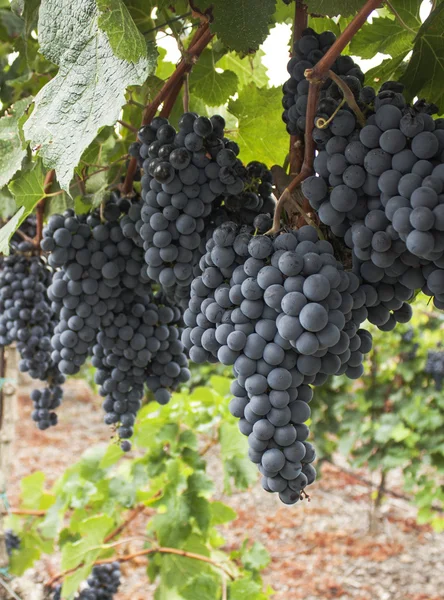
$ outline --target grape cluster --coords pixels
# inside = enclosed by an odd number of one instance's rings
[[[190,377],[180,335],[181,311],[176,307],[172,307],[163,293],[154,293],[151,282],[146,278],[143,245],[137,229],[142,209],[142,203],[134,200],[122,217],[120,205],[114,201],[105,206],[103,223],[98,212],[76,217],[70,210],[50,218],[42,242],[42,248],[50,252],[48,261],[58,269],[48,292],[59,319],[52,341],[54,361],[62,373],[71,374],[76,373],[89,355],[93,355],[92,364],[97,367],[96,382],[101,386],[99,392],[104,398],[105,422],[116,427],[122,449],[130,450],[128,439],[132,436],[135,416],[140,407],[145,385],[154,392],[155,399],[164,404],[168,402],[172,390]]]
[[[252,235],[229,222],[216,229],[207,245],[207,252],[200,262],[202,274],[192,282],[189,306],[184,315],[185,329],[182,338],[193,362],[216,361],[233,366],[236,379],[232,387],[234,398],[229,406],[232,414],[239,418],[240,431],[249,438],[251,460],[259,465],[265,490],[279,492],[282,501],[289,504],[297,502],[303,489],[315,479],[315,471],[311,465],[315,455],[312,446],[306,442],[309,432],[304,423],[310,416],[309,404],[313,394],[310,384],[321,385],[329,375],[344,373],[355,379],[362,374],[363,355],[371,349],[371,335],[358,327],[366,317],[365,305],[367,297],[358,277],[345,271],[334,257],[331,243],[319,240],[316,230],[309,226],[271,238]]]
[[[6,549],[8,556],[11,556],[13,551],[19,549],[21,545],[21,541],[20,537],[8,528],[5,532],[5,541]]]
[[[292,135],[303,133],[305,129],[305,125],[309,85],[304,74],[307,69],[312,69],[336,40],[335,34],[329,30],[318,34],[312,28],[307,28],[302,34],[301,39],[294,43],[294,55],[288,63],[287,68],[291,78],[283,85],[283,120],[286,124],[288,133]],[[330,127],[325,129],[314,127],[313,136],[319,148],[323,148],[331,135],[344,135],[344,130],[348,136],[355,128],[355,117],[346,107],[338,111],[332,120]],[[340,76],[358,99],[361,93],[361,87],[364,81],[364,75],[350,56],[339,56],[330,69]],[[327,80],[321,89],[315,125],[321,117],[326,122],[339,107],[343,97],[341,92],[336,83]]]
[[[431,375],[431,376],[435,382],[436,389],[441,392],[444,379],[444,351],[428,351],[427,358],[425,368],[425,372]]]
[[[272,175],[263,163],[253,162],[244,167],[238,157],[239,145],[223,136],[225,123],[222,117],[216,115],[209,119],[193,113],[186,113],[180,118],[177,132],[164,118],[157,118],[139,131],[140,149],[140,163],[143,168],[141,222],[136,225],[142,239],[145,252],[146,274],[152,280],[160,284],[167,297],[185,308],[190,294],[190,285],[195,275],[195,268],[199,261],[209,232],[216,224],[221,204],[233,219],[235,214],[243,222],[252,223],[258,215],[268,213],[268,219],[260,218],[256,225],[262,230],[269,226],[275,203],[272,194]]]
[[[42,390],[33,390],[31,397],[34,403],[33,419],[41,431],[57,423],[57,416],[53,410],[60,405],[63,393],[60,386],[64,381],[64,377],[59,372],[53,362],[51,352],[51,339],[55,326],[55,316],[47,295],[47,289],[52,279],[53,273],[40,257],[25,253],[16,252],[1,260],[0,273],[0,345],[5,346],[15,343],[20,356],[19,371],[28,373],[34,379],[46,382],[48,387]],[[27,242],[20,242],[17,247],[23,249],[25,243],[28,250]]]
[[[239,160],[237,169],[244,182],[244,190],[241,194],[226,196],[224,202],[224,207],[227,211],[230,219],[242,224],[249,225],[253,225],[256,231],[262,234],[269,230],[272,226],[272,217],[274,213],[276,201],[273,192],[273,179],[271,171],[264,164],[257,161],[253,161],[247,164],[243,169]]]
[[[369,105],[369,116],[364,127],[349,134],[330,137],[325,147],[316,157],[314,166],[317,176],[310,177],[302,185],[302,191],[321,220],[335,236],[344,238],[345,243],[352,251],[355,270],[366,284],[375,288],[374,300],[368,307],[368,319],[384,331],[392,330],[398,322],[408,322],[412,313],[409,303],[418,288],[433,297],[437,308],[444,307],[444,238],[441,234],[444,224],[440,206],[444,188],[444,168],[442,164],[444,145],[444,125],[429,114],[436,108],[419,100],[413,107],[407,104],[402,94],[402,85],[396,82],[387,82]]]
[[[121,583],[121,574],[120,565],[117,561],[109,564],[94,566],[91,574],[87,581],[88,586],[79,593],[78,600],[112,600],[115,594],[117,593]]]
[[[117,561],[109,564],[99,565],[94,566],[91,573],[86,582],[86,587],[76,594],[75,600],[113,600],[121,584],[121,572],[120,565]],[[61,600],[62,585],[58,584],[52,591],[52,600]]]

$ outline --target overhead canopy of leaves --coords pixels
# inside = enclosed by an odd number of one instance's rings
[[[118,118],[120,108],[125,101],[124,92],[128,85],[141,84],[155,67],[155,50],[134,64],[116,57],[107,35],[99,27],[99,13],[95,0],[43,0],[40,10],[39,25],[41,51],[52,61],[59,65],[59,72],[36,96],[34,111],[24,128],[27,139],[40,148],[40,153],[47,168],[55,168],[59,184],[67,191],[75,168],[84,150],[94,139],[100,127],[114,124]]]

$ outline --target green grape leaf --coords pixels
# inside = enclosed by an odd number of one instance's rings
[[[180,589],[181,596],[186,600],[218,600],[219,596],[220,583],[215,578],[208,574],[201,574],[194,577],[188,582],[186,586]]]
[[[238,79],[235,73],[229,70],[219,73],[215,70],[216,66],[214,53],[210,50],[205,50],[202,54],[198,62],[192,72],[190,79],[190,91],[196,96],[201,99],[209,106],[216,106],[225,103],[229,97],[236,93],[238,85]],[[218,62],[217,66],[220,66]]]
[[[127,86],[141,84],[155,68],[157,54],[154,47],[150,47],[149,55],[133,64],[116,56],[107,36],[98,26],[99,12],[95,0],[43,0],[40,8],[39,21],[39,40],[42,52],[46,58],[59,65],[59,70],[56,76],[40,90],[35,99],[34,111],[24,126],[26,138],[32,141],[32,146],[37,146],[46,166],[56,170],[58,180],[62,188],[69,192],[69,186],[74,170],[83,152],[95,138],[98,130],[105,125],[113,125],[119,117],[121,107],[125,102],[125,90]]]
[[[328,30],[333,32],[337,37],[341,33],[341,29],[338,23],[336,23],[333,19],[326,17],[311,17],[310,15],[308,24],[315,32],[320,33]]]
[[[237,513],[229,506],[219,501],[215,501],[211,503],[211,521],[212,525],[220,525],[232,521],[237,518]]]
[[[394,74],[399,72],[403,65],[403,62],[407,54],[407,51],[395,57],[383,60],[380,64],[369,70],[365,73],[365,80],[367,85],[381,84],[385,81],[392,80],[396,80],[400,79]]]
[[[239,90],[253,82],[258,87],[263,87],[267,86],[269,79],[267,74],[267,70],[262,61],[262,59],[265,54],[262,50],[258,50],[253,56],[247,56],[242,58],[234,52],[227,53],[218,61],[216,66],[225,70],[228,69],[237,75]]]
[[[230,600],[266,600],[267,596],[263,593],[261,584],[249,578],[246,577],[230,583],[229,588],[229,596]]]
[[[430,15],[421,27],[415,39],[412,55],[403,77],[402,81],[411,95],[423,97],[437,105],[442,113],[444,109],[444,88],[442,84],[444,76],[444,3],[441,3]]]
[[[14,213],[16,209],[16,205],[13,197],[6,186],[0,189],[0,218],[5,219],[11,217]]]
[[[363,26],[352,39],[350,45],[350,53],[358,56],[364,59],[371,59],[379,52],[393,56],[405,55],[410,51],[412,43],[414,37],[414,33],[409,31],[404,28],[396,21],[389,18],[374,18],[372,24],[366,22]]]
[[[98,24],[101,30],[106,33],[115,56],[129,62],[137,62],[146,56],[147,49],[145,40],[137,28],[129,11],[122,0],[97,0],[97,4],[99,11]]]
[[[397,14],[407,26],[417,30],[420,28],[422,23],[420,17],[420,12],[421,2],[417,0],[391,0],[389,10],[393,7]]]
[[[19,121],[32,101],[32,97],[28,97],[21,100],[14,104],[6,115],[0,118],[0,189],[7,184],[16,172],[21,168],[23,160],[26,157],[27,151],[23,146],[20,133]]]
[[[10,182],[9,187],[10,192],[14,195],[17,208],[24,206],[27,214],[31,213],[37,203],[45,196],[44,185],[44,173],[41,161],[38,161],[32,168],[21,172],[20,175]]]
[[[275,11],[273,15],[273,23],[291,23],[294,18],[295,7],[293,3],[286,4],[282,0],[278,0],[276,4]]]
[[[317,13],[325,16],[332,17],[339,15],[344,16],[349,16],[355,13],[363,7],[363,0],[307,0],[306,4],[307,4],[309,13]]]
[[[268,35],[277,0],[262,0],[259,8],[256,0],[214,0],[213,5],[214,20],[210,29],[215,32],[220,40],[230,49],[240,52],[248,53],[257,50],[264,41]],[[208,5],[200,0],[199,5],[202,10]]]
[[[9,241],[24,219],[25,209],[23,205],[14,215],[0,230],[0,254],[7,256],[10,254]]]
[[[255,467],[246,456],[248,445],[245,439],[240,433],[237,427],[234,423],[223,423],[220,428],[219,433],[219,439],[221,447],[221,454],[224,470],[224,482],[226,489],[229,489],[230,478],[233,478],[237,488],[241,489],[247,487],[257,480],[257,471]]]
[[[24,508],[33,509],[40,509],[40,502],[44,492],[44,488],[45,476],[43,472],[37,471],[28,476],[24,477],[20,482],[21,492],[21,497],[22,501],[20,505]]]
[[[153,19],[150,17],[153,7],[150,3],[145,0],[125,0],[125,4],[133,19],[136,25],[143,34],[145,34],[154,27]]]
[[[33,167],[19,173],[8,185],[9,190],[14,197],[16,213],[0,230],[0,252],[5,255],[9,255],[9,242],[12,236],[20,225],[33,210],[38,202],[44,197],[44,174],[41,161],[38,161]]]
[[[249,549],[244,543],[241,553],[241,560],[246,569],[254,571],[254,570],[258,571],[263,569],[267,567],[270,562],[270,555],[266,549],[260,542],[255,542]]]
[[[113,519],[107,515],[97,515],[85,520],[79,524],[79,531],[82,535],[81,539],[73,543],[68,543],[63,546],[61,566],[63,570],[68,570],[76,567],[83,562],[89,562],[94,559],[101,551],[100,547],[106,535],[114,523]]]
[[[246,163],[252,160],[257,160],[265,163],[269,166],[276,164],[282,164],[288,151],[288,135],[283,125],[281,116],[282,112],[281,102],[282,98],[282,88],[265,88],[259,89],[254,85],[249,85],[240,92],[238,99],[229,102],[229,112],[236,116],[239,123],[238,130],[231,135],[241,146],[240,158]]]

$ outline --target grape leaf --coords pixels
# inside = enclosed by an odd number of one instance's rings
[[[211,511],[212,515],[211,520],[212,525],[218,525],[226,523],[232,521],[237,518],[237,513],[229,506],[219,501],[213,501],[211,504]]]
[[[404,56],[410,51],[414,35],[415,34],[400,26],[399,22],[388,18],[374,18],[372,24],[366,22],[350,42],[350,53],[358,56],[364,59],[371,59],[379,52],[395,57],[403,54]]]
[[[7,184],[15,173],[21,168],[23,159],[25,158],[27,151],[22,145],[22,141],[20,137],[19,121],[32,101],[32,97],[28,97],[21,100],[14,104],[8,113],[0,119],[0,188]]]
[[[9,246],[9,242],[12,236],[17,229],[24,218],[23,215],[25,212],[25,208],[21,207],[9,221],[0,230],[0,254],[8,256],[10,252]]]
[[[40,90],[35,99],[35,108],[24,127],[25,134],[34,146],[39,146],[45,165],[56,170],[58,180],[62,188],[69,192],[69,186],[74,170],[84,150],[93,141],[99,128],[105,125],[113,125],[119,117],[120,109],[125,102],[124,92],[128,85],[141,84],[155,68],[156,54],[154,47],[150,47],[149,56],[133,64],[116,57],[107,36],[98,26],[99,14],[95,0],[42,0],[39,17],[39,39],[42,53],[50,60],[60,66],[56,76]]]
[[[393,7],[393,8],[405,24],[413,29],[417,30],[421,27],[422,23],[420,17],[420,12],[421,2],[417,0],[391,0],[389,10]]]
[[[19,207],[24,206],[28,215],[33,210],[35,206],[45,195],[44,188],[44,173],[41,162],[39,160],[31,169],[21,172],[17,178],[11,181],[8,187],[15,198],[16,206]]]
[[[288,136],[282,123],[281,114],[282,110],[281,105],[282,93],[281,88],[266,88],[258,89],[254,84],[246,87],[240,92],[237,100],[230,101],[228,110],[238,118],[239,124],[237,132],[231,135],[241,144],[241,157],[244,162],[255,160],[263,162],[270,166],[274,164],[282,164],[288,151]]]
[[[208,574],[203,573],[194,577],[188,582],[186,586],[180,589],[181,596],[186,600],[196,600],[197,597],[200,600],[217,600],[219,597],[219,592],[220,586],[219,582],[215,580],[215,578]]]
[[[249,578],[246,577],[230,583],[229,588],[229,594],[230,600],[266,600],[267,596],[261,592],[262,587],[260,583]]]
[[[333,19],[326,17],[314,17],[310,16],[308,23],[309,27],[313,28],[317,33],[321,33],[328,30],[333,32],[337,37],[341,33],[341,29],[338,23],[336,23]]]
[[[318,13],[329,17],[333,17],[338,15],[347,16],[352,15],[362,8],[363,4],[363,0],[307,0],[307,5],[310,13]]]
[[[30,475],[23,478],[20,483],[22,503],[21,504],[23,508],[34,509],[40,509],[40,503],[44,490],[45,474],[39,470]]]
[[[33,210],[36,205],[44,196],[44,174],[41,161],[39,161],[31,168],[21,172],[16,178],[10,182],[8,187],[15,199],[15,206],[17,211],[13,217],[0,230],[0,252],[9,256],[9,242],[13,234],[20,225]]]
[[[144,34],[148,33],[149,30],[153,29],[154,25],[153,19],[151,18],[151,14],[153,7],[145,0],[125,0],[125,4],[139,30]]]
[[[251,547],[247,547],[246,541],[243,545],[241,553],[241,560],[246,569],[251,570],[255,570],[259,571],[267,567],[270,562],[270,555],[266,548],[262,544],[258,542],[254,542]]]
[[[122,0],[97,0],[97,4],[99,11],[98,24],[101,30],[105,32],[108,36],[109,41],[115,55],[120,58],[129,62],[137,62],[146,56],[147,49],[145,40],[137,28],[129,11]]]
[[[6,186],[0,189],[0,216],[2,219],[6,219],[10,217],[14,213],[16,206],[14,199]]]
[[[242,58],[234,52],[227,53],[218,61],[216,66],[224,69],[228,69],[237,74],[239,90],[252,82],[256,84],[256,86],[261,87],[267,86],[269,80],[266,67],[261,60],[265,54],[262,50],[258,50],[253,56],[247,56]]]
[[[402,79],[410,95],[424,97],[437,105],[442,113],[444,109],[444,88],[442,83],[444,76],[444,3],[441,3],[428,17],[421,27],[415,39],[412,56]]]
[[[399,80],[399,77],[396,75],[399,71],[408,52],[406,52],[394,57],[384,60],[378,65],[365,73],[365,80],[367,85],[381,84],[385,81],[392,80]]]
[[[236,93],[238,85],[238,79],[235,73],[229,70],[219,73],[215,70],[215,60],[214,53],[210,50],[205,50],[202,54],[190,77],[190,91],[196,96],[201,99],[209,106],[216,106],[225,103],[229,97]]]
[[[214,20],[210,28],[229,49],[247,53],[258,49],[268,35],[277,0],[262,0],[259,8],[256,0],[214,0],[213,5]],[[201,9],[208,5],[200,0],[199,5]]]

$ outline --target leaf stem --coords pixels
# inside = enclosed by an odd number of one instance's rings
[[[117,123],[118,123],[125,128],[135,133],[137,133],[138,129],[137,128],[122,120],[118,120]]]

